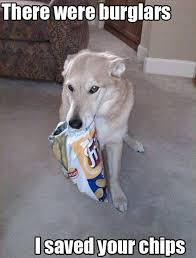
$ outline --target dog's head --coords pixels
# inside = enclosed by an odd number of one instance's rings
[[[69,98],[70,108],[66,118],[67,121],[72,128],[79,129],[82,127],[86,120],[93,119],[95,115],[99,116],[103,113],[106,108],[108,100],[109,102],[117,90],[118,86],[118,83],[121,79],[126,69],[124,59],[107,52],[102,53],[98,53],[92,52],[88,50],[84,50],[78,54],[70,57],[65,61],[63,73],[62,74],[64,78],[64,87],[63,94],[67,94]]]

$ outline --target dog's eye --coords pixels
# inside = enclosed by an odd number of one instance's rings
[[[73,86],[69,84],[68,86],[67,86],[70,91],[73,92],[74,90]]]
[[[99,89],[99,87],[97,86],[93,86],[89,91],[90,94],[92,94],[96,93]]]

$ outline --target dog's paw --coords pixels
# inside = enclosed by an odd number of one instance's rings
[[[112,192],[111,190],[112,199],[114,207],[121,212],[123,212],[127,211],[128,204],[127,203],[127,199],[124,193],[120,187],[118,187],[118,191],[114,191],[114,188]]]
[[[120,197],[119,197],[113,200],[114,207],[121,212],[123,212],[127,211],[128,206],[127,201],[127,200],[126,196],[122,196]]]
[[[142,143],[136,140],[134,148],[135,151],[140,153],[144,153],[144,147]]]

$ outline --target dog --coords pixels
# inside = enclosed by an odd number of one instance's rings
[[[124,141],[137,152],[145,152],[142,144],[128,135],[128,121],[134,102],[134,93],[132,83],[125,78],[126,60],[106,51],[101,53],[88,50],[84,50],[70,57],[65,61],[64,68],[62,73],[64,80],[62,95],[62,101],[60,109],[60,121],[66,121],[72,128],[79,129],[85,126],[86,119],[95,119],[98,139],[102,150],[106,149],[109,172],[109,186],[112,200],[114,205],[119,211],[123,212],[127,210],[127,199],[120,185],[119,176],[121,165],[122,150]]]

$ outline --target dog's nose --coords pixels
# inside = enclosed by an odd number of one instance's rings
[[[69,121],[69,125],[74,129],[80,129],[82,126],[82,122],[80,118],[74,118]]]

